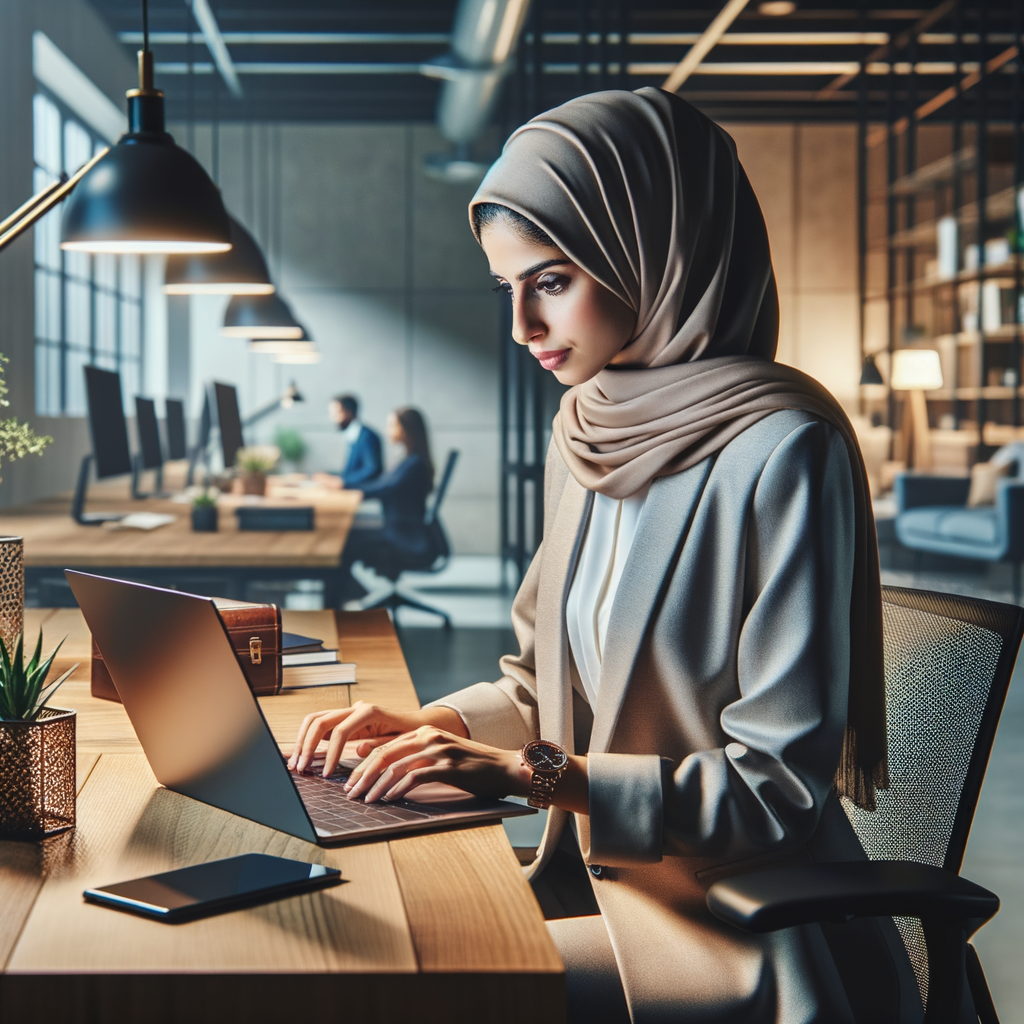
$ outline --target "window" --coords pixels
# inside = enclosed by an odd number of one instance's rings
[[[83,366],[91,364],[121,372],[123,394],[127,404],[142,388],[142,281],[140,257],[133,255],[94,255],[60,250],[60,207],[42,218],[35,226],[35,344],[36,414],[48,416],[80,416],[86,413]],[[37,93],[34,98],[34,184],[36,192],[57,178],[63,170],[72,175],[102,145],[94,135],[46,94]]]

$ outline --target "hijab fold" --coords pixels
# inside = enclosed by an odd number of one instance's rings
[[[875,808],[875,788],[888,786],[880,577],[873,515],[864,464],[853,428],[841,407],[823,386],[794,368],[774,362],[778,333],[778,300],[764,218],[728,134],[676,95],[649,88],[633,92],[601,92],[579,97],[528,122],[513,134],[470,204],[500,203],[540,226],[571,259],[626,303],[637,315],[635,334],[624,350],[630,362],[606,369],[565,393],[553,425],[553,438],[569,469],[582,486],[617,499],[626,497],[657,478],[688,469],[714,454],[758,420],[784,408],[805,411],[831,424],[844,439],[852,468],[855,505],[855,561],[850,616],[850,674],[847,726],[834,788],[864,809]]]

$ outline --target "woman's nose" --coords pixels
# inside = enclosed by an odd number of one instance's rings
[[[527,345],[532,341],[540,340],[546,333],[546,326],[536,315],[531,303],[517,296],[513,302],[512,335],[515,342],[521,345]]]

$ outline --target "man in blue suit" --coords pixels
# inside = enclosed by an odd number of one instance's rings
[[[359,489],[360,485],[380,477],[383,470],[382,447],[380,436],[358,419],[359,404],[356,396],[345,394],[332,400],[330,408],[332,418],[348,444],[348,457],[341,475],[343,486],[350,489]]]

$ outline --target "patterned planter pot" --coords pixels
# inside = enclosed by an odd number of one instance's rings
[[[13,653],[14,646],[23,629],[24,595],[24,565],[23,542],[22,537],[4,536],[0,538],[0,635],[9,652]]]
[[[76,808],[76,712],[45,707],[36,721],[0,721],[0,839],[18,839],[39,840],[75,827]]]

